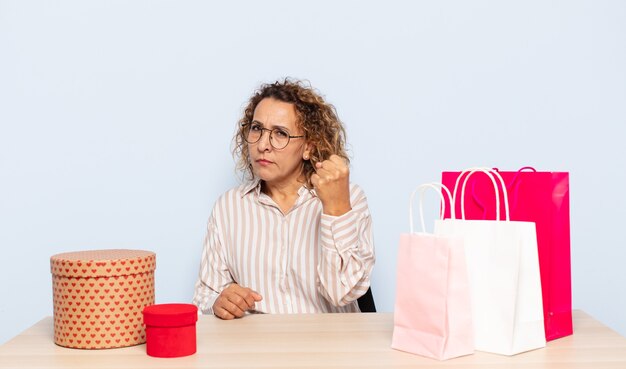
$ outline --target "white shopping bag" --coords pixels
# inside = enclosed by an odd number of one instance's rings
[[[461,219],[448,219],[436,221],[434,234],[463,237],[465,244],[465,252],[469,277],[474,329],[475,350],[507,355],[512,355],[526,351],[544,347],[546,343],[543,322],[542,298],[535,223],[530,222],[510,221],[509,215],[508,198],[503,180],[498,173],[487,168],[471,168],[461,173],[456,182],[453,197],[456,201],[461,201]],[[495,189],[496,204],[496,220],[465,220],[464,208],[465,188],[468,178],[476,172],[482,172],[490,177]],[[504,196],[505,220],[501,220],[499,188],[494,176],[499,180]],[[458,195],[459,181],[465,176],[459,197]]]

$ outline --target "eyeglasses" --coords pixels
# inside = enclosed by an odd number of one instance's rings
[[[246,142],[253,144],[258,142],[262,138],[264,131],[268,131],[270,143],[273,148],[279,150],[285,148],[289,143],[291,138],[303,138],[305,135],[294,136],[290,136],[288,132],[280,128],[269,129],[265,128],[260,124],[256,122],[246,123],[242,124],[244,128],[244,132],[243,132]]]

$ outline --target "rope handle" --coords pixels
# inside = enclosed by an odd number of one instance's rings
[[[451,214],[453,219],[455,215],[454,203],[453,198],[448,188],[443,184],[435,182],[430,183],[426,183],[419,186],[411,193],[409,203],[409,211],[410,233],[414,233],[413,224],[414,224],[413,217],[413,205],[415,194],[419,191],[419,213],[422,232],[426,233],[423,211],[423,196],[426,189],[430,188],[436,190],[440,196],[442,209],[440,215],[440,219],[442,219],[446,208],[444,196],[442,192],[445,192],[451,207]]]
[[[517,202],[518,197],[516,195],[518,192],[520,183],[517,179],[520,177],[520,173],[525,171],[532,172],[537,172],[535,168],[530,166],[524,166],[517,171],[514,176],[508,184],[506,188],[509,195],[513,192],[513,203],[509,202],[511,206],[515,209]],[[483,214],[482,219],[486,219],[487,213],[487,208],[485,204],[481,201],[476,193],[475,186],[476,188],[476,180],[471,184],[472,199],[476,204],[479,208],[483,210]],[[494,171],[499,172],[499,168],[493,168]]]
[[[494,187],[495,193],[496,216],[496,220],[502,220],[500,214],[500,203],[499,188],[496,179],[499,181],[503,192],[505,211],[505,220],[510,222],[510,216],[508,195],[505,183],[498,171],[487,167],[472,167],[474,168],[469,168],[461,172],[456,181],[453,194],[453,198],[456,202],[460,180],[466,175],[461,187],[461,219],[465,220],[465,205],[464,201],[465,197],[465,190],[469,179],[474,173],[481,172],[485,173],[490,179]]]

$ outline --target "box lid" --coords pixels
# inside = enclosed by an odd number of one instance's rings
[[[146,306],[143,311],[144,325],[149,326],[169,327],[184,326],[194,324],[198,318],[198,307],[192,304],[178,303],[169,303],[167,304],[158,304]]]
[[[107,250],[95,250],[70,252],[53,255],[50,259],[51,271],[53,275],[68,277],[103,277],[129,275],[138,274],[153,271],[156,267],[156,256],[154,252],[141,250],[115,249],[109,249]]]

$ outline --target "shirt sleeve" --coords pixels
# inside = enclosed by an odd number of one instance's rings
[[[344,306],[353,302],[366,293],[370,285],[370,276],[375,260],[375,255],[373,242],[371,218],[365,195],[358,186],[353,185],[351,189],[351,202],[352,210],[340,216],[321,215],[320,233],[321,245],[321,256],[318,268],[318,273],[320,280],[320,293],[335,306]]]
[[[195,289],[193,303],[198,306],[200,312],[204,314],[213,314],[212,306],[222,290],[227,286],[233,282],[231,274],[224,260],[223,249],[215,219],[215,211],[210,216],[207,228],[207,233],[204,242],[198,279],[195,285]]]

